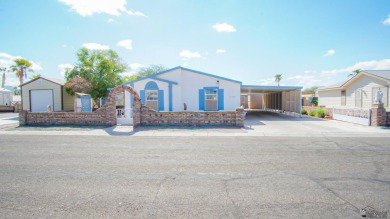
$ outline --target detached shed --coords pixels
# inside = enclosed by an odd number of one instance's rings
[[[47,111],[47,107],[50,105],[52,111],[74,111],[74,97],[66,93],[64,86],[65,80],[40,77],[22,84],[21,86],[22,108],[31,112],[43,112]]]

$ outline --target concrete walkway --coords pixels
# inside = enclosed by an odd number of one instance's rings
[[[161,126],[155,127],[139,127],[134,130],[132,126],[96,127],[66,127],[62,126],[56,127],[52,126],[38,127],[17,127],[17,118],[10,118],[0,119],[2,126],[0,126],[0,134],[41,135],[70,135],[111,136],[244,136],[274,136],[311,137],[390,137],[390,128],[371,127],[333,120],[327,120],[308,117],[294,117],[267,112],[256,112],[248,114],[243,128],[231,127],[216,127],[212,128],[196,127],[165,127]]]

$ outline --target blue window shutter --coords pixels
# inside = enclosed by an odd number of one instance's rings
[[[205,94],[204,89],[199,89],[199,110],[205,110]]]
[[[158,111],[164,111],[164,91],[162,90],[158,90]]]
[[[218,110],[224,110],[224,90],[222,89],[218,89]]]
[[[130,95],[130,108],[133,108],[133,99],[134,97],[131,93]]]
[[[145,94],[145,90],[140,90],[140,97],[143,104],[147,103],[146,102],[145,96],[146,98]]]

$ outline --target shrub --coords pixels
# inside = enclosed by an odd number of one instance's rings
[[[308,114],[306,109],[304,108],[302,108],[302,112],[300,112],[304,115],[307,115]]]
[[[310,111],[309,114],[311,116],[316,116],[316,110],[312,110],[314,111]]]
[[[316,116],[322,118],[324,118],[326,113],[325,114],[325,109],[321,108],[319,109],[317,109],[316,112]]]

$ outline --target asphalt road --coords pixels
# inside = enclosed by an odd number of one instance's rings
[[[0,135],[0,218],[361,218],[359,210],[369,206],[380,212],[390,212],[390,138],[325,138],[279,137],[133,137],[87,136],[54,136]]]

